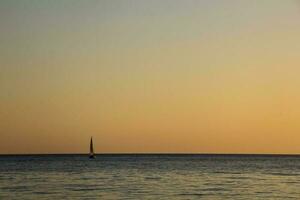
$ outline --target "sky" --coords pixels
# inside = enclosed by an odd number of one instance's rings
[[[300,0],[253,0],[249,1],[231,0],[115,0],[84,1],[70,0],[55,1],[45,0],[0,0],[0,154],[55,153],[85,153],[89,151],[89,139],[93,136],[95,153],[273,153],[300,154]]]

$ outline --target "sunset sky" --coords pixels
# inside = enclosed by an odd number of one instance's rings
[[[94,137],[94,146],[96,153],[295,153],[300,153],[300,0],[251,0],[247,1],[233,0],[138,0],[74,1],[26,0],[22,1],[0,0],[0,154],[23,153],[88,153],[90,136]]]

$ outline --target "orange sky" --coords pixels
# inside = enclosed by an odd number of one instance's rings
[[[0,153],[83,153],[89,150],[89,137],[93,135],[96,152],[101,153],[291,153],[300,153],[300,56],[300,5],[298,1],[262,1],[258,0],[250,1],[155,1],[67,1],[0,1],[0,8],[0,137]]]

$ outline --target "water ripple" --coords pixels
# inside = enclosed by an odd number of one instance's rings
[[[76,156],[4,157],[0,157],[0,199],[26,199],[30,200],[41,199],[48,200],[57,198],[66,199],[173,199],[250,199],[300,199],[300,194],[299,190],[300,182],[299,176],[300,164],[298,157],[289,157],[221,156],[158,156],[97,156],[97,160],[90,161],[84,156]]]

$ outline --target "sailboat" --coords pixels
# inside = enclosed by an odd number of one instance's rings
[[[90,145],[90,150],[89,157],[90,159],[94,159],[95,158],[93,146],[93,141],[91,136]]]

